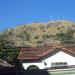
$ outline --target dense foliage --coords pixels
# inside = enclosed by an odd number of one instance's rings
[[[74,31],[70,30],[67,31],[69,32],[63,33],[59,33],[55,36],[57,36],[57,40],[61,40],[59,41],[63,44],[75,44],[75,38],[73,37]]]
[[[19,52],[18,48],[15,47],[12,41],[9,41],[5,39],[5,35],[0,35],[0,58],[5,60],[11,63],[11,64],[15,64],[17,61],[17,59]]]

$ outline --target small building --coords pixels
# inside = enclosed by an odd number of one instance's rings
[[[20,49],[20,53],[18,57],[18,58],[20,61],[22,65],[25,70],[36,69],[51,69],[49,70],[58,69],[65,69],[63,68],[68,69],[74,69],[75,67],[75,45],[73,44],[71,45],[46,45],[38,47],[36,47],[30,48],[32,47],[26,48],[22,48]]]

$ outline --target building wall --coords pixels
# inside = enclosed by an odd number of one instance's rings
[[[38,67],[40,69],[44,69],[44,66],[42,62],[35,62],[31,63],[27,62],[29,63],[22,63],[23,68],[24,68],[26,71],[28,67],[32,65],[34,65]]]
[[[40,69],[44,69],[50,67],[51,67],[51,63],[54,62],[67,62],[68,65],[75,65],[75,57],[72,56],[64,52],[61,51],[52,56],[45,59],[40,62],[36,62],[30,63],[29,62],[27,63],[23,62],[22,64],[24,68],[25,69],[26,69],[31,65],[35,65]]]
[[[44,67],[51,67],[51,63],[54,62],[67,62],[68,65],[75,65],[75,57],[72,56],[68,54],[61,51],[52,56],[42,61],[45,61],[47,64],[48,65]]]

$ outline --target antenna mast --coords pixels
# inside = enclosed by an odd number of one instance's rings
[[[14,29],[14,42],[16,37],[15,31],[15,27]]]
[[[54,20],[53,19],[53,15],[51,13],[50,15],[50,21]]]

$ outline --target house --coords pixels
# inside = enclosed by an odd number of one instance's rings
[[[73,68],[74,70],[75,66],[75,45],[74,44],[70,45],[72,44],[68,44],[64,45],[47,45],[36,47],[22,48],[20,48],[20,53],[18,57],[18,58],[20,61],[22,65],[25,70],[36,69],[61,69],[65,68],[68,69]]]

